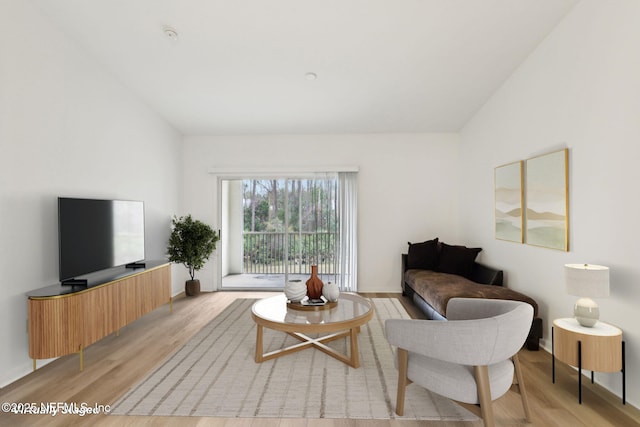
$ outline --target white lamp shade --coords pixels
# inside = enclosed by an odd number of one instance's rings
[[[609,268],[604,266],[589,264],[565,264],[565,280],[567,292],[571,295],[582,297],[595,298],[609,297]]]

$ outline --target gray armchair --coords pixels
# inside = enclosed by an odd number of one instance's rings
[[[429,390],[458,402],[480,406],[480,411],[474,411],[483,418],[486,427],[494,426],[492,402],[506,393],[513,383],[515,373],[523,404],[526,419],[530,421],[530,412],[517,353],[525,343],[533,317],[533,308],[527,303],[515,301],[469,298],[453,298],[447,304],[447,321],[392,319],[386,321],[386,331],[388,343],[397,347],[398,367],[399,372],[396,413],[401,416],[404,411],[405,387],[413,382]]]

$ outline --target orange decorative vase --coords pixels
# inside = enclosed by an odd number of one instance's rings
[[[322,293],[323,283],[317,274],[317,265],[311,265],[311,277],[306,281],[307,291],[307,296],[311,299],[321,299]]]

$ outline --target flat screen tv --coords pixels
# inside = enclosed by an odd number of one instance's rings
[[[143,201],[106,200],[59,197],[58,202],[59,246],[59,279],[64,284],[74,283],[76,277],[111,268],[140,262],[145,259],[144,206]]]

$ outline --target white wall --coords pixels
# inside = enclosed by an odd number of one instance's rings
[[[460,195],[460,231],[472,245],[483,246],[487,262],[506,269],[508,286],[531,295],[538,301],[545,326],[543,343],[549,350],[552,319],[571,316],[575,298],[565,293],[562,267],[566,263],[593,263],[609,266],[611,270],[611,297],[600,300],[601,318],[622,328],[627,345],[627,398],[636,407],[640,402],[640,324],[637,313],[640,302],[640,267],[637,248],[640,237],[640,222],[637,217],[640,206],[637,185],[640,181],[640,76],[640,2],[633,0],[598,1],[583,0],[550,35],[461,132],[461,153],[462,191]],[[568,253],[495,240],[493,228],[493,173],[496,166],[563,148],[569,147],[570,165],[570,249]],[[596,379],[620,395],[621,379],[619,374],[597,374]]]
[[[0,40],[0,251],[0,343],[0,386],[30,372],[32,365],[28,352],[26,292],[58,282],[57,213],[57,196],[67,196],[145,200],[146,214],[146,251],[148,258],[163,258],[171,214],[178,210],[182,179],[181,136],[137,100],[110,75],[54,27],[28,1],[1,1],[0,6],[0,27],[4,33]]]
[[[221,207],[222,216],[220,220],[221,225],[220,230],[224,230],[221,236],[221,240],[217,246],[216,255],[220,257],[220,265],[222,278],[230,274],[237,274],[242,272],[243,262],[243,245],[241,239],[230,238],[233,236],[238,236],[242,234],[244,222],[243,215],[242,184],[242,180],[222,180],[221,185],[222,196],[221,199],[222,209]],[[223,247],[225,252],[221,252]]]
[[[280,167],[286,170],[298,167],[306,170],[324,166],[358,166],[359,216],[359,285],[361,291],[389,291],[400,292],[400,254],[407,251],[406,241],[420,241],[438,236],[450,242],[456,241],[456,199],[459,171],[456,165],[458,153],[458,136],[453,134],[370,134],[366,135],[344,135],[193,137],[185,138],[185,186],[184,205],[186,211],[217,228],[219,224],[217,201],[217,177],[207,172],[212,168],[233,169],[239,171],[260,168],[276,169]],[[215,262],[211,261],[199,274],[204,289],[215,289]]]

